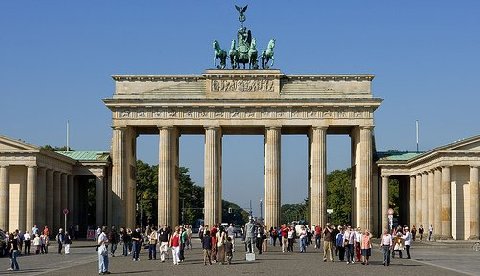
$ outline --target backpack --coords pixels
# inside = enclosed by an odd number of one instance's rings
[[[338,233],[336,237],[336,246],[339,247],[343,247],[344,244],[343,243],[344,235],[342,233]]]

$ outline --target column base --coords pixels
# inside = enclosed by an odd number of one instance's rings
[[[480,239],[478,235],[473,235],[469,236],[468,240],[479,240]]]
[[[452,236],[440,235],[439,234],[438,240],[453,240],[453,237]]]

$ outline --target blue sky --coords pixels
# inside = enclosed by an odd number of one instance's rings
[[[478,87],[480,56],[480,1],[474,1],[297,1],[219,1],[0,1],[0,133],[38,145],[65,145],[65,120],[71,122],[71,147],[80,150],[109,150],[111,138],[111,114],[100,99],[112,96],[114,85],[111,74],[200,74],[212,65],[212,41],[217,38],[223,48],[227,48],[239,25],[234,4],[248,6],[245,25],[252,30],[260,49],[264,48],[270,38],[276,38],[276,68],[287,74],[376,74],[373,84],[374,95],[385,100],[374,116],[377,149],[415,150],[415,120],[420,120],[420,150],[426,150],[480,133],[479,114],[480,91]],[[263,138],[259,136],[225,136],[223,142],[223,190],[225,198],[246,206],[251,198],[256,206],[263,195]],[[282,202],[301,202],[307,195],[307,139],[303,136],[282,136]],[[181,165],[189,167],[193,178],[199,185],[203,185],[203,136],[181,136]],[[343,169],[350,165],[350,142],[347,136],[328,136],[328,170]],[[137,157],[152,164],[158,162],[158,136],[140,136]]]

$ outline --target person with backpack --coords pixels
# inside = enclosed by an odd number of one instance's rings
[[[57,235],[56,234],[56,239],[58,246],[58,254],[61,254],[62,252],[63,245],[65,240],[65,235],[62,228],[59,228],[59,231]]]
[[[344,261],[345,252],[344,241],[344,231],[342,227],[340,226],[338,226],[339,233],[336,236],[336,243],[335,241],[336,246],[336,250],[338,250],[338,257],[340,261]]]
[[[117,248],[120,238],[115,226],[112,226],[110,231],[108,235],[108,239],[111,246],[110,251],[111,249],[111,256],[114,257],[115,257],[115,252]]]

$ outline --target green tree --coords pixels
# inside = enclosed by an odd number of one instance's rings
[[[59,147],[57,146],[45,145],[40,148],[43,149],[53,151],[67,151],[67,147],[65,146]],[[71,148],[68,150],[73,151],[75,151]]]
[[[335,224],[343,224],[350,223],[351,214],[352,210],[352,178],[351,169],[344,170],[336,170],[331,172],[327,177],[327,208],[333,209],[333,214],[330,215],[330,221]]]
[[[399,195],[399,188],[400,183],[398,179],[389,179],[388,183],[389,189],[389,207],[394,209],[395,215],[399,215],[400,200]]]

